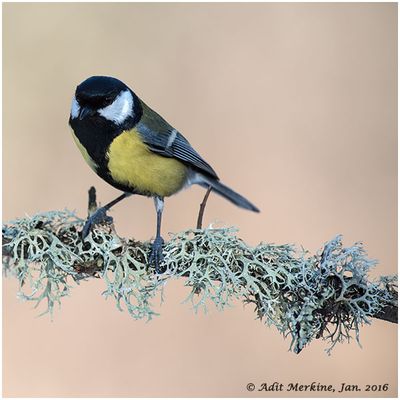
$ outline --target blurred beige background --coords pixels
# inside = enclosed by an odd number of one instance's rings
[[[3,219],[7,220],[40,211],[69,208],[85,216],[88,186],[95,185],[103,204],[119,194],[89,170],[72,140],[67,123],[71,99],[76,85],[89,76],[102,73],[120,78],[189,139],[193,146],[213,165],[223,181],[251,199],[263,212],[258,215],[238,209],[215,195],[210,198],[204,222],[220,221],[240,227],[240,235],[250,244],[266,241],[298,244],[313,252],[338,233],[343,233],[346,246],[362,239],[371,258],[380,260],[372,276],[395,273],[396,265],[397,59],[397,4],[387,4],[73,4],[3,4]],[[102,298],[103,283],[99,280],[82,283],[55,313],[54,323],[48,317],[36,318],[39,311],[16,299],[17,285],[14,279],[3,280],[3,396],[128,396],[283,396],[287,393],[246,392],[246,384],[268,382],[342,384],[389,384],[389,391],[346,393],[347,397],[397,396],[397,326],[377,320],[361,329],[362,350],[353,342],[337,346],[330,358],[323,352],[328,344],[316,341],[299,355],[288,352],[290,342],[256,320],[252,308],[238,303],[221,314],[211,307],[208,315],[194,315],[188,304],[180,304],[189,290],[176,281],[166,287],[166,302],[158,309],[162,315],[150,323],[134,321],[125,313],[118,312],[113,301]],[[119,233],[146,240],[154,235],[155,217],[152,200],[136,197],[116,206],[113,213]],[[194,226],[203,190],[193,188],[167,200],[163,224],[164,235]],[[321,396],[325,393],[297,393],[301,396]]]

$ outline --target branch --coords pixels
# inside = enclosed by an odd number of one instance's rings
[[[367,258],[365,251],[359,242],[348,248],[343,246],[339,235],[324,245],[322,251],[313,256],[292,246],[262,243],[255,247],[248,246],[238,237],[236,228],[210,228],[185,231],[171,237],[164,247],[164,274],[156,274],[148,262],[150,243],[119,238],[111,222],[96,227],[83,242],[80,235],[84,221],[71,212],[66,210],[48,212],[12,221],[3,227],[3,270],[17,278],[20,284],[19,297],[39,304],[47,299],[47,312],[53,313],[54,305],[71,292],[72,284],[91,278],[102,278],[107,286],[104,294],[115,298],[119,310],[125,308],[132,317],[150,319],[157,314],[150,303],[159,292],[162,296],[165,283],[172,278],[182,278],[190,290],[187,299],[196,311],[211,302],[221,309],[231,304],[235,298],[254,305],[257,316],[268,325],[274,325],[283,335],[291,337],[291,349],[298,353],[315,338],[329,341],[328,353],[338,343],[355,336],[358,342],[360,326],[375,318],[397,323],[397,277],[384,276],[375,281],[369,280],[367,274],[376,262]],[[97,203],[92,192],[90,205]]]

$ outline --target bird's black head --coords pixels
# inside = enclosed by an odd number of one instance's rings
[[[112,77],[98,76],[94,76],[87,79],[77,86],[71,108],[70,123],[75,120],[75,122],[82,121],[104,124],[105,120],[109,121],[111,124],[119,126],[130,124],[134,124],[137,119],[140,118],[141,108],[137,97],[130,88],[121,81]]]

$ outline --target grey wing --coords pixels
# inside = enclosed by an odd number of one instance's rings
[[[136,126],[137,131],[141,136],[143,140],[149,147],[151,151],[166,157],[175,158],[187,164],[194,169],[206,174],[214,178],[219,179],[216,173],[213,169],[193,148],[183,135],[182,135],[161,117],[142,102],[143,112],[142,118]]]

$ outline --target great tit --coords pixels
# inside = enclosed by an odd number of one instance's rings
[[[83,238],[87,236],[93,224],[105,217],[107,210],[129,195],[136,194],[152,197],[155,203],[157,215],[157,229],[150,256],[150,261],[155,264],[156,271],[160,272],[163,240],[160,233],[164,199],[193,184],[197,184],[205,188],[209,188],[238,206],[256,212],[260,210],[242,196],[221,183],[215,171],[193,148],[185,138],[159,115],[145,104],[128,86],[116,78],[103,76],[93,76],[82,82],[76,89],[72,104],[69,123],[73,131],[73,137],[85,160],[94,171],[108,183],[123,192],[120,196],[99,209],[88,218],[82,232]]]

